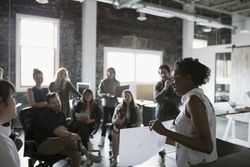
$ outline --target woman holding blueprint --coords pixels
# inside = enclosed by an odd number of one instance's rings
[[[150,129],[154,130],[158,133],[176,141],[176,159],[178,167],[184,167],[197,164],[208,163],[214,161],[218,158],[217,154],[216,143],[216,119],[214,111],[212,106],[209,100],[204,94],[202,90],[198,87],[208,82],[210,74],[210,69],[204,65],[199,62],[198,59],[189,58],[185,58],[177,61],[175,64],[173,76],[173,86],[174,90],[177,94],[182,96],[182,106],[180,106],[180,112],[176,119],[175,124],[176,132],[171,131],[165,128],[164,127],[161,122],[157,120],[150,122]]]
[[[113,164],[112,162],[111,166],[116,166],[117,162],[117,158],[119,150],[119,130],[123,128],[128,128],[137,127],[141,125],[142,119],[141,114],[139,108],[135,103],[131,91],[127,89],[122,92],[122,96],[123,100],[122,103],[118,104],[116,108],[115,109],[114,114],[112,120],[113,125],[114,123],[114,128],[113,133],[112,140],[113,160]]]

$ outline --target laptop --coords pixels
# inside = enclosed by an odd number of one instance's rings
[[[114,93],[115,97],[122,97],[122,92],[127,89],[129,89],[129,85],[122,85],[124,86],[119,86],[115,87],[115,95]]]

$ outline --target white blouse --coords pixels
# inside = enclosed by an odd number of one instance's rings
[[[193,137],[197,137],[198,134],[196,132],[193,126],[191,119],[186,116],[185,112],[186,106],[189,100],[191,95],[195,95],[201,99],[205,105],[209,123],[210,131],[213,143],[213,149],[212,153],[209,154],[193,150],[185,146],[178,143],[176,143],[176,158],[177,166],[180,167],[184,167],[197,164],[206,163],[214,161],[218,158],[217,154],[216,141],[216,118],[213,107],[212,106],[208,98],[204,95],[203,90],[199,88],[196,88],[191,90],[184,95],[183,95],[181,100],[183,105],[180,106],[180,113],[176,119],[175,123],[176,129],[177,132],[186,136]]]

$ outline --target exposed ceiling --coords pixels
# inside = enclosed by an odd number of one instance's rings
[[[112,4],[115,8],[119,9],[126,8],[132,8],[139,12],[168,18],[175,17],[193,21],[200,25],[216,28],[226,28],[233,29],[236,27],[231,25],[231,16],[234,14],[239,14],[250,18],[250,0],[97,0],[98,2],[102,2]],[[224,17],[230,18],[228,22],[222,21]],[[204,14],[209,12],[214,14],[214,16],[208,15],[210,16]],[[75,1],[79,1],[83,2],[85,0],[73,0]],[[183,8],[188,7],[185,11],[184,12]]]
[[[175,1],[183,4],[188,3],[194,3],[194,5],[198,8],[205,8],[210,10],[213,11],[221,12],[227,14],[235,14],[233,13],[241,14],[241,15],[249,17],[250,15],[250,1],[248,0],[173,0]]]
[[[98,1],[106,3],[118,4],[119,3],[121,4],[120,7],[121,8],[130,6],[139,2],[148,2],[161,5],[162,3],[163,5],[164,1],[174,1],[174,2],[182,4],[182,5],[187,4],[195,4],[193,5],[197,8],[206,9],[212,11],[231,15],[235,13],[245,16],[249,17],[250,15],[250,0],[96,0]],[[72,0],[74,1],[78,1],[82,2],[85,0]]]

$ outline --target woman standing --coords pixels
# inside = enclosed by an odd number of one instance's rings
[[[91,133],[94,129],[98,127],[101,119],[102,113],[100,108],[96,102],[94,102],[93,98],[93,94],[91,90],[89,89],[85,89],[82,93],[82,101],[80,101],[78,102],[73,116],[74,120],[73,127],[73,131],[79,134],[82,140],[82,144],[87,148],[89,148],[89,138]]]
[[[42,107],[47,106],[46,97],[49,91],[48,88],[44,88],[42,87],[43,79],[43,72],[38,69],[34,69],[33,72],[33,78],[35,82],[36,83],[34,87],[30,88],[28,88],[27,93],[27,98],[30,105],[30,106],[35,107]]]
[[[49,88],[50,92],[57,92],[60,98],[62,105],[62,111],[65,113],[66,117],[72,117],[72,113],[70,111],[70,103],[69,105],[70,92],[74,93],[76,96],[81,97],[81,95],[73,86],[68,77],[68,72],[66,68],[59,68],[56,74],[56,78],[55,81],[50,83]]]
[[[20,161],[17,149],[13,141],[9,136],[11,131],[9,130],[10,128],[4,126],[10,126],[10,121],[17,116],[15,105],[16,105],[14,97],[15,95],[15,89],[13,84],[8,81],[4,80],[0,80],[0,162],[1,166],[12,167],[20,167]]]
[[[114,123],[114,127],[112,139],[112,143],[113,157],[114,159],[112,164],[110,165],[112,166],[116,166],[117,162],[117,158],[119,151],[119,130],[125,128],[129,128],[138,127],[140,126],[142,122],[142,117],[139,108],[135,103],[133,97],[133,96],[130,90],[125,90],[122,92],[122,96],[123,100],[122,103],[118,104],[116,108],[115,109],[114,114],[112,120],[113,125]]]
[[[175,121],[176,132],[171,131],[165,128],[159,120],[152,122],[150,128],[154,130],[158,133],[176,141],[176,161],[178,167],[184,167],[197,164],[208,163],[214,161],[218,158],[217,154],[216,141],[216,119],[213,107],[210,102],[208,98],[203,93],[202,89],[198,88],[201,85],[207,83],[210,75],[210,69],[201,63],[196,59],[188,58],[184,58],[186,59],[181,59],[175,63],[173,78],[173,86],[174,90],[178,95],[182,95],[182,106],[180,106],[180,112]]]

